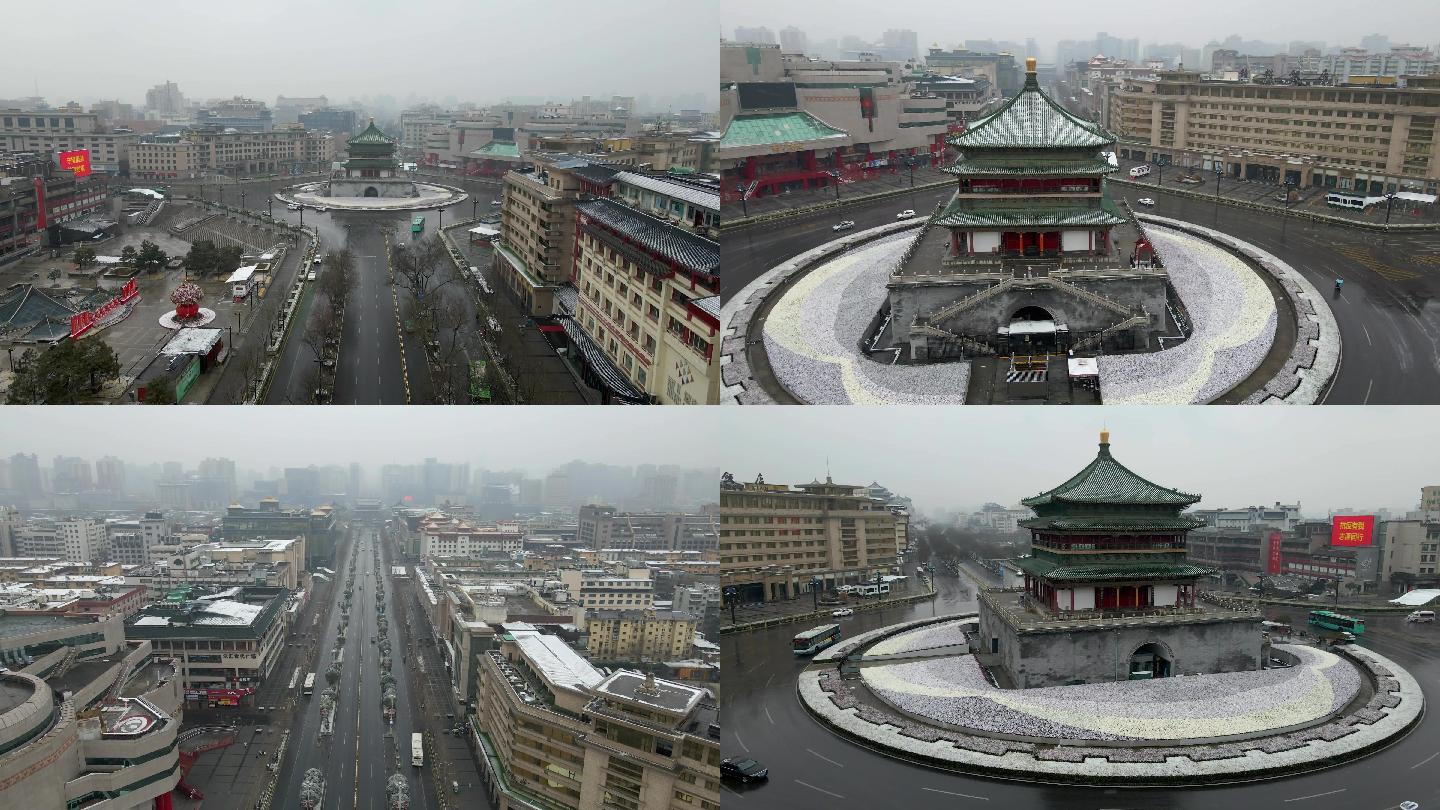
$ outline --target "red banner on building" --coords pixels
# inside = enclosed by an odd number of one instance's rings
[[[1373,536],[1375,517],[1371,515],[1337,515],[1332,517],[1332,546],[1348,547],[1365,546],[1373,546]]]
[[[91,167],[89,150],[79,150],[63,151],[59,153],[59,160],[60,168],[73,172],[77,179],[89,176],[91,172]]]
[[[47,226],[47,207],[45,197],[45,188],[43,179],[37,176],[33,178],[33,184],[35,192],[37,216],[37,230],[44,230]]]
[[[1272,575],[1281,575],[1283,562],[1282,553],[1282,532],[1272,531],[1269,535],[1267,574]]]

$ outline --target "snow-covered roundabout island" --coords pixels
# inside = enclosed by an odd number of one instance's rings
[[[1420,721],[1424,695],[1413,677],[1385,657],[1353,645],[1326,650],[1300,645],[1275,645],[1274,650],[1293,665],[1257,671],[1017,690],[997,688],[986,676],[980,661],[964,649],[963,627],[976,619],[970,615],[905,623],[864,634],[823,652],[799,677],[799,697],[813,716],[834,730],[886,754],[940,768],[1022,780],[1101,784],[1198,784],[1266,778],[1331,766],[1375,752],[1401,737]]]
[[[467,199],[467,193],[458,188],[428,183],[414,183],[415,196],[395,197],[330,196],[327,192],[330,182],[321,181],[300,184],[275,192],[275,200],[288,204],[294,203],[308,208],[334,210],[385,212],[424,210],[453,205]]]
[[[730,338],[722,364],[736,363],[726,374],[726,384],[746,393],[742,401],[769,401],[763,387],[776,384],[800,401],[811,404],[959,404],[965,401],[971,368],[966,361],[913,365],[895,364],[892,351],[866,353],[859,347],[886,302],[888,277],[915,236],[916,226],[891,225],[847,235],[774,269],[741,291],[721,312]],[[1208,232],[1147,218],[1147,231],[1162,256],[1173,287],[1186,308],[1193,329],[1187,339],[1157,352],[1105,355],[1098,358],[1101,397],[1106,404],[1200,404],[1214,401],[1254,375],[1273,347],[1281,314],[1261,272],[1236,253],[1250,247]],[[1297,287],[1288,279],[1299,274],[1275,260],[1263,265],[1294,299],[1302,319],[1302,339],[1281,377],[1309,374],[1319,345],[1321,356],[1334,355],[1335,329],[1315,314],[1324,300]],[[774,380],[763,385],[753,377],[743,355],[750,319],[762,311],[764,303],[770,304],[759,336]],[[1318,391],[1302,391],[1288,401],[1312,401]],[[1263,395],[1284,398],[1297,387],[1291,383],[1283,392]]]

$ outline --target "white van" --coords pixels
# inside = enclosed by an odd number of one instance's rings
[[[891,587],[889,583],[882,583],[877,586],[879,595],[883,595],[891,593]]]
[[[1131,178],[1143,177],[1151,173],[1151,168],[1147,165],[1143,165],[1130,169],[1129,174]]]
[[[1426,623],[1433,623],[1436,619],[1436,615],[1434,611],[1426,610],[1417,610],[1408,615],[1406,619],[1407,622]]]

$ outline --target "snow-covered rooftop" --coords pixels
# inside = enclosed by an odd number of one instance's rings
[[[604,676],[560,638],[533,631],[520,631],[513,634],[516,642],[532,668],[543,676],[549,686],[580,691],[587,687],[592,687],[604,680]]]

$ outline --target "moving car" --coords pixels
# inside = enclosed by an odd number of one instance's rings
[[[312,264],[317,265],[321,264],[323,260],[321,256],[317,256],[313,258]]]
[[[490,203],[491,206],[500,206],[502,205],[502,201],[498,200],[492,200]]]
[[[1416,802],[1408,800],[1406,801],[1402,801],[1398,806],[1399,810],[1419,810],[1420,805]]]
[[[317,275],[316,271],[312,270],[307,276],[307,281],[316,281]]]
[[[301,210],[302,206],[298,204],[294,203],[287,204],[287,209],[293,211],[297,211]]]
[[[832,617],[848,617],[854,615],[854,610],[850,608],[842,608],[831,612]]]
[[[911,218],[917,215],[914,209],[907,209],[897,214],[897,219],[902,219]]]
[[[838,223],[832,227],[832,231],[838,231],[851,229],[855,226],[855,222],[846,220]]]
[[[1139,205],[1153,206],[1156,204],[1155,200],[1151,198],[1141,198],[1137,201]]]
[[[720,774],[723,779],[727,778],[736,780],[746,783],[768,779],[768,770],[754,759],[744,758],[725,758],[720,765]]]
[[[1433,623],[1436,619],[1436,615],[1434,611],[1426,610],[1416,610],[1406,617],[1406,622],[1427,623]]]
[[[1151,173],[1151,168],[1147,165],[1143,165],[1130,169],[1129,176],[1133,178],[1145,176]]]

